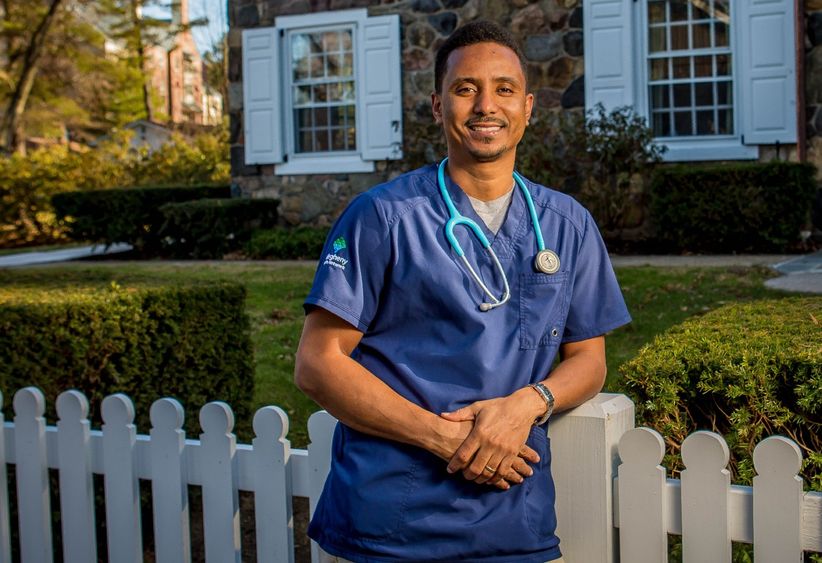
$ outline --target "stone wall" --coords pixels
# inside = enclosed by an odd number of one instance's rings
[[[439,156],[433,146],[408,133],[425,130],[422,124],[431,123],[430,94],[433,89],[434,54],[445,39],[457,26],[475,19],[490,19],[500,23],[512,31],[522,47],[528,62],[528,83],[536,98],[537,117],[544,112],[580,111],[584,106],[582,0],[229,0],[229,92],[228,109],[230,113],[232,180],[244,195],[281,198],[281,215],[288,224],[330,224],[354,195],[401,172],[410,165],[404,161],[378,162],[375,173],[301,176],[274,176],[274,166],[246,166],[243,161],[242,98],[242,29],[273,25],[276,16],[355,8],[367,8],[369,15],[399,14],[401,18],[405,153],[425,153],[429,161]],[[806,0],[806,95],[808,158],[822,170],[822,0]],[[783,147],[779,149],[779,158],[796,159],[795,146]],[[775,147],[762,147],[761,160],[769,160],[778,155]]]
[[[276,197],[281,199],[281,216],[289,224],[305,223],[326,225],[332,222],[353,196],[402,171],[407,166],[403,161],[379,162],[373,174],[314,175],[310,176],[274,176],[274,166],[246,166],[243,162],[241,37],[242,29],[273,25],[276,16],[332,10],[367,7],[369,15],[399,14],[401,18],[404,122],[407,154],[414,124],[431,122],[430,94],[433,89],[435,52],[450,33],[459,25],[475,19],[492,19],[511,29],[522,47],[528,60],[528,79],[540,111],[560,111],[584,107],[582,12],[580,0],[402,0],[398,1],[324,0],[229,0],[229,108],[231,127],[232,180],[244,194],[254,197]]]

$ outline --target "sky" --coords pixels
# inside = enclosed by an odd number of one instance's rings
[[[197,44],[198,49],[201,55],[211,50],[212,45],[217,42],[223,33],[227,31],[228,22],[226,13],[227,7],[227,0],[189,0],[189,17],[191,21],[204,17],[208,18],[209,22],[208,26],[196,26],[192,28],[192,33]],[[148,5],[143,9],[146,16],[170,19],[170,0],[158,0],[154,3],[150,0],[145,3],[155,5]]]

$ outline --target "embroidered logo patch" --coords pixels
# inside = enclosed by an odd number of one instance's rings
[[[324,265],[333,267],[344,270],[349,260],[339,256],[339,253],[347,248],[347,244],[343,236],[341,236],[333,241],[332,246],[334,252],[327,254],[324,261]]]

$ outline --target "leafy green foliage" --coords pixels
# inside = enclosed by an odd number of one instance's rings
[[[156,279],[130,280],[113,272],[92,275],[65,273],[58,278],[47,271],[34,271],[5,275],[0,292],[0,380],[8,407],[14,390],[33,384],[43,390],[51,410],[46,415],[53,421],[56,395],[68,388],[80,389],[90,400],[93,421],[99,423],[100,403],[106,395],[117,392],[127,393],[135,402],[138,426],[144,431],[150,427],[148,419],[151,402],[162,396],[173,396],[189,407],[198,409],[208,401],[220,399],[230,403],[240,421],[250,424],[254,364],[249,321],[244,311],[245,288],[236,283],[169,283]],[[199,431],[196,416],[189,416],[186,422],[187,431],[196,435]]]
[[[655,172],[651,186],[651,209],[659,238],[670,250],[697,252],[782,252],[789,249],[798,242],[800,229],[808,224],[811,205],[816,189],[813,165],[782,162],[746,164],[662,167]]]
[[[731,468],[736,482],[749,483],[753,477],[752,451],[758,442],[771,434],[783,434],[796,441],[807,455],[803,465],[803,473],[813,489],[822,490],[822,326],[822,297],[798,297],[728,305],[672,327],[641,349],[637,357],[620,367],[625,389],[636,403],[638,422],[655,428],[669,439],[668,467],[679,471],[678,446],[692,431],[708,428],[724,436],[732,453]]]
[[[273,199],[234,199],[201,199],[186,202],[165,204],[159,209],[166,219],[159,233],[164,245],[164,251],[176,257],[187,258],[219,258],[228,252],[238,249],[250,239],[255,229],[271,227],[277,224],[279,200]]]
[[[16,155],[0,158],[0,247],[11,247],[53,243],[65,240],[65,225],[58,222],[51,204],[52,197],[59,193],[87,190],[109,189],[119,186],[150,185],[195,185],[207,183],[226,183],[230,180],[227,133],[222,129],[214,133],[203,133],[191,141],[177,135],[159,150],[151,154],[144,150],[134,151],[127,148],[131,132],[116,131],[95,149],[82,152],[69,151],[66,146],[56,146],[31,152],[27,157]]]
[[[291,229],[281,228],[255,231],[245,247],[245,254],[254,259],[319,259],[328,233],[327,229],[312,227],[298,227]]]
[[[108,245],[119,242],[130,243],[142,254],[153,255],[161,252],[163,235],[161,229],[166,220],[160,208],[165,204],[207,198],[230,197],[229,186],[186,186],[182,187],[147,187],[69,192],[55,195],[52,200],[57,215],[65,220],[68,227],[68,234],[72,239],[98,242]]]

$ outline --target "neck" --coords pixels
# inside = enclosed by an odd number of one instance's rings
[[[450,178],[468,195],[483,202],[497,199],[512,189],[515,154],[510,157],[504,157],[492,162],[476,162],[464,163],[454,160],[450,156],[447,165],[447,171]]]

